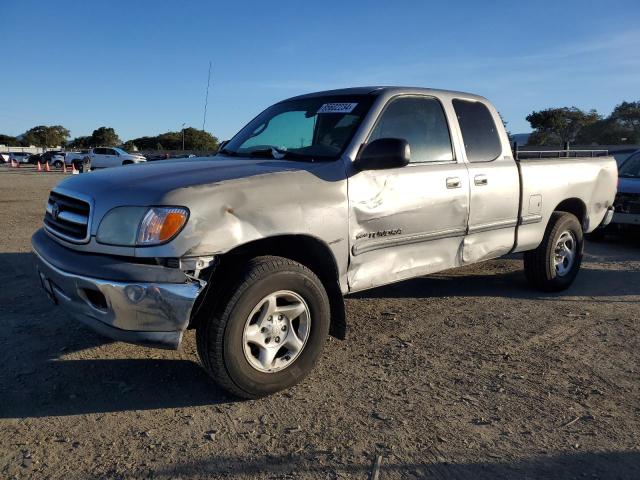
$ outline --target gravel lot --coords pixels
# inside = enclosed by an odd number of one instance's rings
[[[304,383],[284,393],[257,401],[238,401],[217,390],[199,366],[193,332],[188,333],[180,351],[155,350],[107,341],[75,322],[49,303],[36,280],[30,248],[30,235],[39,228],[48,191],[63,177],[60,173],[40,174],[29,168],[0,168],[0,478],[369,478],[375,457],[382,456],[379,479],[408,478],[640,478],[640,241],[616,239],[587,246],[587,259],[573,288],[559,295],[542,295],[526,286],[519,257],[508,258],[370,291],[347,299],[349,340],[329,340],[322,361]]]

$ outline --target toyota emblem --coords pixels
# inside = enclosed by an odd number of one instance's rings
[[[54,219],[57,220],[60,213],[60,207],[57,203],[53,203],[51,209],[51,214]]]

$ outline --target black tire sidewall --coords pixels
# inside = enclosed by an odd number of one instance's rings
[[[283,270],[268,275],[249,285],[239,296],[236,302],[225,310],[226,324],[223,341],[223,359],[228,375],[239,388],[253,396],[267,395],[289,387],[299,382],[314,366],[320,357],[328,334],[330,318],[328,300],[321,283],[303,271]],[[268,295],[281,290],[293,291],[302,297],[308,306],[311,320],[311,328],[310,335],[300,356],[288,367],[280,371],[272,373],[260,372],[250,365],[244,355],[243,330],[250,313],[261,300]]]

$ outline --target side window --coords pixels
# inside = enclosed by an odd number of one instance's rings
[[[406,140],[411,147],[411,163],[453,161],[453,156],[450,135],[444,112],[438,100],[430,97],[402,97],[391,101],[383,112],[372,132],[369,142],[380,138],[401,138]]]
[[[454,99],[452,103],[459,123],[466,151],[467,158],[469,162],[487,162],[495,160],[501,153],[502,147],[499,135],[491,113],[483,103],[458,99]]]
[[[102,148],[95,148],[94,150],[94,154],[101,155],[102,155],[106,152],[103,151],[106,149]]]
[[[115,150],[111,149],[104,149],[106,150],[106,154],[109,155],[116,156],[117,154],[117,152]]]

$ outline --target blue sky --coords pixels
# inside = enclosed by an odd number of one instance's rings
[[[360,85],[406,85],[463,90],[484,95],[494,102],[514,133],[530,131],[525,116],[533,110],[557,106],[574,106],[607,114],[621,100],[640,100],[640,1],[447,1],[317,1],[227,2],[199,1],[58,1],[0,0],[0,133],[16,135],[38,124],[62,124],[71,130],[72,136],[87,135],[100,126],[113,126],[123,139],[181,129],[181,124],[201,128],[209,59],[213,64],[206,129],[225,140],[268,105],[283,98],[311,91]]]

